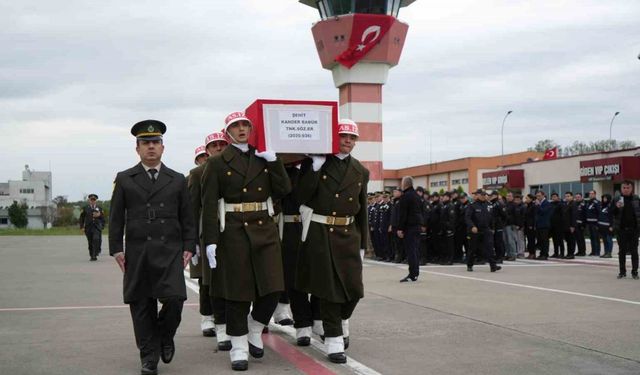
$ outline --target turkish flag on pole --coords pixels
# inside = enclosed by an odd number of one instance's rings
[[[370,14],[355,14],[353,17],[353,23],[349,43],[349,47],[334,59],[339,63],[350,69],[354,65],[381,41],[395,21],[394,17],[388,15]]]
[[[546,150],[544,155],[543,160],[557,159],[558,155],[558,148],[556,145],[556,147],[549,149]]]

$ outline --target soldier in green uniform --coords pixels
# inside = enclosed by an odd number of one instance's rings
[[[264,353],[261,335],[263,329],[269,322],[284,288],[282,261],[278,229],[273,219],[273,200],[280,199],[290,192],[291,185],[281,160],[277,159],[275,153],[270,151],[259,152],[247,143],[252,129],[251,121],[241,112],[234,112],[225,118],[225,133],[231,144],[221,154],[208,160],[203,173],[202,184],[203,212],[202,217],[202,235],[210,265],[217,273],[213,287],[226,301],[226,332],[230,337],[232,345],[230,354],[232,370],[247,370],[249,353],[256,358],[262,357]],[[253,302],[253,310],[248,313]]]
[[[161,121],[145,120],[134,125],[131,130],[137,141],[136,150],[140,157],[140,163],[129,169],[118,173],[115,181],[111,204],[109,235],[109,249],[124,274],[123,286],[124,302],[130,305],[136,341],[142,363],[141,374],[157,374],[157,364],[160,358],[168,364],[175,354],[174,336],[180,322],[183,304],[187,297],[183,271],[195,251],[195,224],[186,179],[182,174],[172,170],[160,161],[164,148],[162,137],[167,128]],[[158,313],[158,301],[163,305]],[[126,233],[126,242],[122,240]]]
[[[206,254],[202,249],[200,233],[201,201],[201,180],[207,157],[201,159],[201,163],[197,163],[198,157],[196,155],[196,163],[198,166],[190,171],[188,180],[188,184],[195,216],[198,242],[196,249],[196,254],[192,259],[192,263],[190,267],[190,277],[198,279],[199,287],[200,308],[201,318],[201,328],[203,335],[208,337],[215,336],[217,331],[221,331],[221,337],[218,337],[218,350],[230,350],[231,344],[225,333],[225,312],[224,300],[217,299],[210,294],[211,272]],[[215,132],[206,136],[204,146],[201,146],[207,156],[212,157],[221,153],[228,144],[222,132]],[[199,152],[197,148],[196,153]]]
[[[340,153],[329,156],[313,156],[302,163],[301,174],[296,192],[297,200],[301,205],[300,211],[303,223],[303,244],[299,255],[296,279],[296,289],[312,294],[319,299],[327,352],[330,362],[346,363],[344,350],[348,343],[348,321],[363,294],[362,271],[362,259],[367,243],[368,224],[367,217],[367,185],[369,178],[369,171],[356,159],[350,154],[358,138],[358,126],[351,120],[345,119],[339,121]]]

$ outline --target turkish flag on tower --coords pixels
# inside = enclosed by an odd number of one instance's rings
[[[557,159],[558,155],[558,148],[556,145],[556,147],[549,149],[546,150],[544,155],[543,160]]]
[[[381,41],[395,21],[394,17],[388,15],[370,14],[355,14],[353,17],[353,23],[349,43],[349,47],[334,59],[339,63],[350,69],[354,65]]]

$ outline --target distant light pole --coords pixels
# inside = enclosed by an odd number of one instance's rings
[[[509,110],[506,114],[503,120],[501,130],[501,166],[504,166],[504,126],[506,119],[513,111]]]
[[[619,112],[615,112],[611,120],[610,125],[610,132],[609,139],[610,143],[612,139],[612,125],[614,121],[614,119],[621,113]]]

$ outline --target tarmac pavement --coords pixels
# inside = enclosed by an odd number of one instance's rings
[[[272,325],[269,335],[265,336],[266,354],[262,360],[250,360],[250,373],[258,374],[544,374],[640,374],[640,282],[629,278],[617,281],[617,257],[611,259],[581,258],[545,262],[526,260],[505,263],[502,271],[490,274],[488,265],[475,267],[472,274],[463,265],[422,267],[419,282],[398,283],[407,273],[407,265],[365,261],[365,297],[358,306],[350,323],[351,341],[348,366],[327,363],[318,341],[314,340],[315,347],[297,348],[290,329]],[[103,254],[97,262],[89,262],[84,236],[0,237],[0,374],[139,374],[139,362],[128,307],[122,303],[122,275],[113,260]],[[159,364],[160,374],[231,374],[228,352],[215,352],[215,339],[203,337],[199,331],[198,296],[189,288],[189,297],[176,338],[176,357],[170,365]]]

